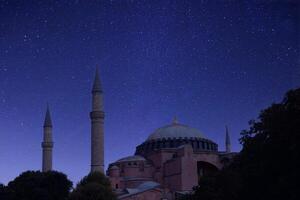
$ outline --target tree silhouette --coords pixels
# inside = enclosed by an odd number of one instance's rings
[[[232,163],[221,171],[215,177],[207,177],[200,181],[199,186],[195,191],[194,199],[201,198],[219,200],[235,200],[242,199],[247,200],[278,199],[293,200],[300,199],[300,191],[297,183],[300,177],[300,88],[289,91],[282,102],[278,104],[274,104],[260,113],[258,120],[249,122],[250,127],[249,130],[244,130],[241,134],[240,141],[243,147],[239,155],[235,157]]]
[[[67,179],[67,176],[62,173],[54,171],[45,172],[45,173],[38,171],[26,171],[20,175],[12,181],[8,183],[7,187],[4,188],[3,196],[5,196],[0,200],[42,200],[40,199],[47,200],[65,200],[68,196],[70,190],[72,186],[72,182]]]
[[[98,172],[94,172],[89,174],[89,175],[85,177],[79,182],[74,190],[71,194],[69,200],[115,200],[116,198],[113,192],[109,181],[102,173]]]

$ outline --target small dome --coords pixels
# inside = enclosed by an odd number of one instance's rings
[[[152,140],[172,138],[172,139],[177,138],[186,138],[184,137],[191,138],[205,138],[203,134],[197,129],[178,123],[177,118],[175,118],[172,123],[172,124],[161,127],[156,130],[151,134],[150,135],[147,140]]]
[[[135,155],[136,156],[131,156],[125,157],[116,161],[117,162],[123,162],[138,161],[146,161],[146,159],[145,158],[141,156]]]
[[[137,188],[141,190],[145,190],[158,187],[160,186],[160,184],[156,182],[152,181],[146,181],[148,182],[144,182],[137,187]]]
[[[112,170],[119,170],[119,167],[115,165],[114,164],[113,166],[109,168]]]

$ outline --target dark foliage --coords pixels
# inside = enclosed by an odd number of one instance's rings
[[[262,111],[257,121],[250,121],[250,129],[242,132],[240,141],[243,146],[242,150],[230,165],[219,172],[216,176],[203,178],[200,182],[198,187],[195,191],[194,199],[221,200],[254,200],[278,199],[293,200],[300,199],[300,191],[298,187],[298,180],[300,180],[300,88],[288,92],[282,102],[278,104],[274,104],[268,108]]]
[[[2,184],[0,184],[0,200],[4,199],[3,200],[9,199],[8,198],[8,191],[6,186]]]
[[[49,172],[43,173],[39,171],[28,171],[23,173],[16,178],[12,181],[8,183],[7,187],[1,187],[4,189],[0,189],[0,200],[42,200],[40,199],[47,200],[64,200],[68,197],[70,190],[72,186],[72,182],[67,179],[66,175],[62,174],[63,173],[53,171]]]
[[[103,174],[98,172],[94,172],[85,177],[78,183],[76,188],[71,194],[69,200],[115,200],[116,198],[113,192],[109,181]]]

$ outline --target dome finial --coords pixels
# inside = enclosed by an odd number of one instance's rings
[[[179,124],[177,116],[174,116],[172,123],[172,124],[177,125],[175,124]]]

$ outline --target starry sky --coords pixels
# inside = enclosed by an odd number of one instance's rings
[[[23,171],[41,169],[41,155],[42,128],[47,102],[49,102],[52,116],[54,144],[53,159],[54,169],[64,172],[75,183],[90,171],[90,133],[91,89],[96,66],[98,63],[104,92],[105,108],[105,165],[125,156],[132,155],[137,145],[141,143],[157,128],[170,123],[175,114],[181,123],[197,128],[206,136],[219,144],[219,150],[224,150],[225,125],[229,126],[233,151],[241,150],[238,140],[241,130],[248,128],[248,121],[257,117],[261,109],[281,100],[285,92],[300,85],[299,52],[299,43],[300,3],[295,0],[277,1],[199,0],[192,1],[182,0],[88,0],[61,1],[55,0],[32,1],[28,0],[0,0],[0,181],[5,184]]]

